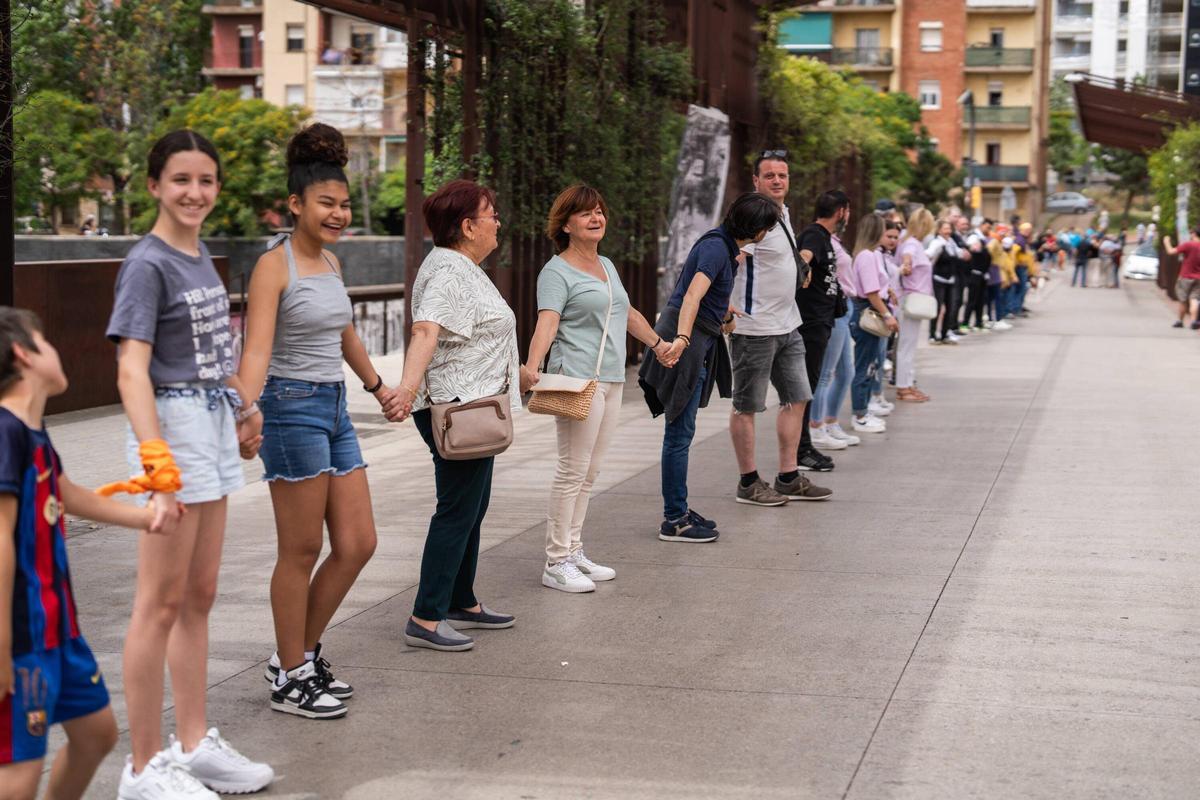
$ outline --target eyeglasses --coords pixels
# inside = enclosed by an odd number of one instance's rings
[[[475,221],[484,219],[488,219],[492,220],[497,223],[501,222],[500,221],[500,216],[498,213],[497,213],[480,217],[475,217],[469,218]]]
[[[773,159],[777,158],[782,159],[786,159],[788,155],[788,151],[785,149],[778,149],[774,150],[763,150],[759,158],[766,159]]]

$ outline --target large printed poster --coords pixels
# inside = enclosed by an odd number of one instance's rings
[[[670,205],[667,248],[663,261],[664,270],[659,282],[659,308],[664,307],[671,294],[690,249],[696,240],[720,221],[721,205],[725,190],[730,152],[729,116],[719,110],[691,105],[688,110],[686,127],[680,151]]]

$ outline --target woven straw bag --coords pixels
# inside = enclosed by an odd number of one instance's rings
[[[564,375],[539,373],[538,383],[531,387],[532,396],[527,409],[533,413],[552,415],[580,421],[586,420],[589,416],[592,402],[597,386],[608,336],[613,304],[612,284],[613,276],[606,271],[609,304],[593,378],[589,379],[576,378]]]

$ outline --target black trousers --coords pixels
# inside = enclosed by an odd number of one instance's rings
[[[818,384],[824,357],[832,331],[832,326],[818,322],[802,324],[799,330],[805,345],[806,370],[810,388],[815,391]],[[805,405],[799,453],[813,449],[809,428],[811,405],[811,400]]]
[[[938,318],[930,319],[930,338],[944,340],[949,332],[957,326],[956,318],[959,301],[957,284],[947,284],[935,280],[933,284],[935,298],[942,313],[942,323],[939,331]]]
[[[984,325],[984,318],[987,301],[987,275],[972,272],[971,277],[969,295],[969,304],[964,312],[964,324],[971,325],[970,318],[974,315],[974,326],[982,329]]]
[[[415,425],[431,452],[434,464],[437,506],[431,521],[422,557],[419,586],[412,615],[422,620],[437,621],[445,619],[449,610],[471,608],[478,602],[473,592],[473,585],[479,553],[481,525],[489,506],[494,457],[461,461],[444,460],[437,451],[433,436],[430,410],[424,409],[412,414]]]

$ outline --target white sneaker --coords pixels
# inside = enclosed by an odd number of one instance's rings
[[[886,425],[883,420],[869,413],[864,417],[853,417],[853,429],[858,432],[869,433],[882,433],[886,431]]]
[[[594,591],[596,587],[592,579],[582,573],[579,568],[568,560],[544,566],[542,581],[544,586],[566,592],[573,593],[582,593]]]
[[[895,404],[887,399],[885,395],[881,394],[877,394],[870,397],[870,402],[872,402],[891,411],[895,409]]]
[[[873,396],[868,403],[868,413],[878,418],[885,417],[891,414],[891,409],[886,405],[880,403],[878,399]]]
[[[831,435],[827,430],[825,426],[818,428],[810,428],[810,433],[811,441],[814,447],[824,450],[840,450],[848,448],[848,443]]]
[[[884,372],[888,374],[892,373],[894,366],[892,360],[889,358],[885,358],[884,367]]]
[[[944,344],[957,345],[959,342],[959,336],[952,332],[948,332],[943,342]]]
[[[118,788],[118,800],[218,800],[218,795],[207,788],[183,766],[174,760],[169,750],[164,750],[155,755],[138,775],[134,777],[131,757],[127,757]]]
[[[616,571],[609,567],[597,564],[588,558],[584,550],[580,548],[568,557],[568,561],[578,568],[580,572],[595,582],[613,580],[616,576]]]
[[[1005,320],[1001,320],[996,322],[993,326],[993,330],[1004,331],[1011,330],[1013,326]]]
[[[828,435],[835,439],[843,441],[849,446],[859,445],[861,441],[860,437],[845,432],[840,425],[840,423],[826,423],[824,428]]]
[[[180,742],[172,735],[168,752],[175,763],[189,771],[192,776],[211,790],[226,794],[240,794],[257,792],[267,787],[274,779],[274,770],[268,765],[251,761],[239,752],[212,727],[208,730],[206,735],[192,752],[185,753]]]

